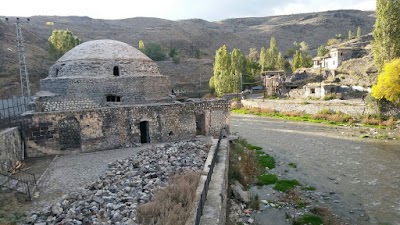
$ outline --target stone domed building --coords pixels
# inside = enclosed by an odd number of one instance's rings
[[[25,139],[27,156],[37,156],[49,154],[59,154],[78,151],[82,152],[117,148],[131,146],[137,143],[152,143],[173,141],[191,138],[197,135],[217,135],[222,128],[226,127],[229,120],[228,103],[224,100],[192,100],[188,102],[177,102],[172,94],[172,85],[169,77],[161,74],[156,63],[134,47],[119,41],[109,40],[96,40],[83,43],[72,49],[63,56],[50,68],[48,77],[41,80],[41,90],[33,97],[32,110],[24,114],[23,133]]]
[[[132,104],[156,102],[172,102],[173,100],[171,83],[169,77],[160,74],[157,64],[137,49],[129,45],[122,42],[111,40],[97,40],[83,43],[72,49],[59,59],[50,69],[49,76],[41,81],[41,91],[36,96],[37,104],[34,108],[38,111],[58,111],[66,109],[68,110],[109,106],[115,103],[122,104]]]

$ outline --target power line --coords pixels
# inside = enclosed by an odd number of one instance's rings
[[[26,64],[25,53],[24,41],[20,24],[23,23],[29,23],[30,19],[28,17],[26,22],[24,22],[20,21],[20,18],[16,18],[16,24],[15,22],[16,27],[17,39],[17,46],[19,58],[20,78],[21,86],[21,90],[22,96],[26,97],[29,99],[31,98],[30,89],[29,77],[27,68]],[[9,22],[9,18],[5,18],[7,22]]]

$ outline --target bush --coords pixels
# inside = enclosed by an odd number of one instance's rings
[[[160,44],[156,43],[150,43],[145,49],[145,54],[150,58],[155,61],[160,61],[165,59],[166,57],[166,55],[163,49]]]
[[[165,189],[161,189],[156,192],[152,201],[139,206],[137,218],[141,224],[166,225],[184,225],[189,215],[191,210],[194,206],[194,201],[196,190],[200,176],[200,172],[196,172],[190,171],[173,177],[169,184]]]

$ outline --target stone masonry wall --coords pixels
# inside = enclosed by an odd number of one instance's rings
[[[0,172],[6,172],[15,165],[18,160],[22,160],[23,159],[22,148],[22,143],[19,129],[16,127],[12,127],[14,128],[10,128],[0,131]]]
[[[327,102],[319,102],[305,103],[300,101],[282,100],[265,100],[264,102],[260,101],[256,101],[242,100],[243,106],[249,108],[258,108],[271,109],[282,112],[289,112],[293,111],[304,112],[308,114],[314,114],[324,109],[328,108],[335,111],[340,111],[347,114],[356,116],[364,114],[372,114],[376,113],[375,111],[364,104],[350,104],[325,101]]]
[[[227,101],[222,100],[214,100],[212,101],[200,102],[140,105],[103,108],[64,112],[32,113],[28,113],[24,115],[23,130],[26,138],[27,156],[30,157],[52,154],[61,154],[67,151],[79,151],[86,152],[90,151],[111,149],[131,146],[141,142],[140,122],[144,121],[148,121],[148,128],[150,143],[168,142],[173,141],[192,138],[196,136],[196,114],[200,112],[204,114],[205,120],[205,131],[206,135],[218,135],[221,128],[226,126],[226,122],[229,121],[229,114]],[[76,125],[69,123],[63,123],[64,120],[71,121],[76,121]],[[76,148],[68,148],[68,146],[79,146]]]
[[[171,94],[172,88],[169,78],[167,76],[157,75],[150,76],[142,75],[143,76],[125,77],[117,77],[77,78],[69,78],[45,79],[41,80],[41,90],[51,92],[60,96],[50,97],[39,97],[35,104],[35,109],[40,112],[57,111],[94,108],[100,106],[106,106],[110,102],[105,101],[108,95],[120,96],[120,103],[132,103],[136,104],[140,103],[157,102],[172,102]]]

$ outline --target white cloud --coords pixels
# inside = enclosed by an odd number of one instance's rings
[[[0,15],[5,16],[55,15],[66,16],[70,15],[87,16],[94,18],[117,19],[142,16],[163,18],[170,19],[178,19],[199,18],[214,21],[229,18],[246,17],[255,16],[253,17],[286,14],[322,11],[340,9],[350,9],[371,10],[375,10],[375,0],[286,0],[282,1],[268,0],[195,0],[123,0],[101,1],[69,0],[61,4],[53,0],[20,0],[18,1],[5,1],[0,8]]]

